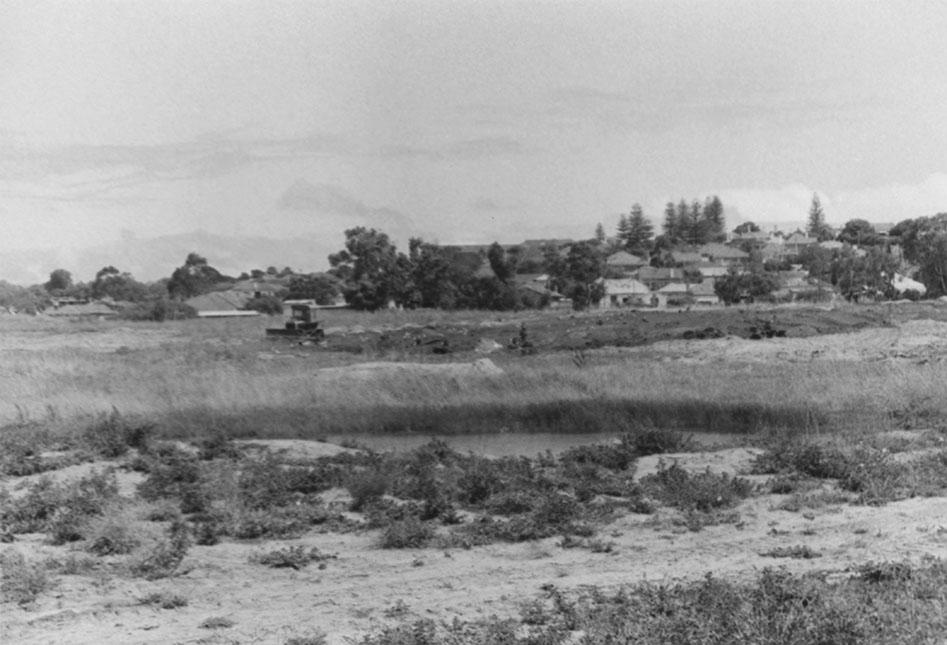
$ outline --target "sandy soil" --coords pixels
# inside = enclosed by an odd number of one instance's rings
[[[599,536],[614,543],[614,552],[597,554],[585,549],[562,549],[556,538],[516,545],[499,544],[469,549],[382,550],[376,547],[377,531],[354,534],[312,534],[296,541],[228,542],[213,546],[193,546],[176,577],[151,582],[120,575],[62,576],[57,586],[28,608],[4,605],[1,637],[4,643],[278,643],[319,630],[329,634],[329,643],[339,643],[407,617],[464,618],[517,615],[520,602],[539,595],[542,584],[573,591],[589,584],[607,588],[643,580],[668,581],[699,578],[709,571],[721,577],[746,577],[767,566],[786,566],[794,571],[821,569],[844,575],[847,567],[871,561],[947,557],[947,498],[911,499],[880,507],[836,505],[796,513],[776,509],[783,496],[767,495],[750,498],[738,507],[739,521],[692,532],[682,526],[676,512],[663,509],[654,515],[626,515],[603,529]],[[654,471],[659,460],[676,461],[687,469],[739,474],[746,471],[755,451],[739,448],[713,452],[652,457],[639,461],[638,477]],[[290,544],[313,546],[337,556],[322,569],[314,564],[301,570],[267,568],[247,561],[252,554]],[[25,535],[3,548],[20,551],[31,558],[64,557],[64,548],[45,545],[43,535]],[[759,554],[775,547],[805,545],[823,555],[810,560],[776,560]],[[168,611],[140,604],[140,599],[154,592],[171,592],[189,600],[186,606]],[[232,627],[212,631],[199,625],[212,616],[234,620]],[[327,444],[273,446],[325,452]],[[59,477],[78,476],[96,465],[67,468]],[[135,477],[123,474],[123,491],[129,493]],[[345,505],[344,494],[335,503]]]

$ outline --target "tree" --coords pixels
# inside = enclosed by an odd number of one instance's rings
[[[603,276],[604,264],[602,254],[596,246],[585,242],[578,242],[571,247],[567,257],[560,267],[561,273],[557,276],[561,291],[572,298],[574,309],[584,309],[599,301],[604,296],[604,288],[599,279]]]
[[[118,301],[139,302],[147,299],[148,291],[145,285],[136,281],[128,272],[121,272],[115,267],[110,265],[101,269],[97,272],[91,288],[93,297],[98,298],[108,297]]]
[[[606,235],[604,227],[602,223],[597,223],[595,230],[595,239],[598,244],[604,244],[606,240]]]
[[[508,254],[498,242],[494,242],[489,248],[487,254],[487,259],[494,274],[502,283],[509,283],[515,275],[516,271],[516,254]]]
[[[338,253],[330,255],[331,274],[342,280],[345,285],[343,292],[347,303],[356,309],[375,310],[386,307],[389,303],[404,304],[410,273],[410,261],[398,251],[385,233],[359,226],[345,231],[345,248]]]
[[[704,242],[722,242],[726,239],[724,210],[722,202],[718,196],[714,195],[706,200],[703,210],[704,232],[705,237]]]
[[[816,239],[820,242],[830,240],[832,237],[831,231],[825,221],[825,216],[818,195],[814,193],[810,208],[807,229],[808,236]]]
[[[728,305],[745,300],[752,301],[770,296],[778,287],[778,283],[775,277],[770,274],[762,272],[740,273],[733,271],[715,281],[714,288],[716,294],[724,303]]]
[[[947,295],[947,213],[940,213],[934,216],[902,221],[891,230],[890,234],[899,238],[906,260],[919,265],[917,277],[927,288],[927,295],[933,297]]]
[[[878,243],[878,235],[874,226],[864,219],[853,219],[846,222],[839,234],[838,240],[855,246],[872,245]]]
[[[669,201],[665,206],[663,227],[663,237],[672,244],[680,238],[681,230],[681,223],[676,209],[674,203]]]
[[[49,280],[43,285],[48,293],[61,292],[71,288],[73,284],[72,276],[70,272],[64,269],[56,269],[50,273]]]
[[[632,253],[640,255],[646,255],[650,253],[653,234],[653,227],[649,220],[644,216],[642,207],[637,203],[632,206],[630,214],[622,217],[625,223],[623,232],[619,230],[619,238],[624,249]]]
[[[896,268],[896,263],[893,257],[879,248],[875,247],[868,252],[860,255],[849,249],[838,256],[836,260],[837,265],[834,272],[837,277],[836,284],[840,292],[846,299],[857,301],[862,297],[891,297],[894,293],[891,281]]]
[[[339,294],[339,283],[333,278],[319,273],[292,277],[288,285],[287,299],[310,299],[321,305],[333,304]]]
[[[630,230],[629,216],[625,214],[620,214],[619,221],[616,232],[616,236],[622,246],[627,248],[627,242]]]
[[[733,229],[733,233],[737,235],[744,235],[750,233],[756,233],[761,231],[760,227],[752,221],[748,221],[740,224]]]
[[[168,293],[172,298],[183,300],[212,291],[221,283],[232,282],[232,278],[226,277],[213,267],[209,265],[205,258],[192,251],[186,258],[184,265],[174,270],[167,284]]]

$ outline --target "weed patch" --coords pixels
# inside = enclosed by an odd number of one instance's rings
[[[322,553],[318,548],[314,547],[307,549],[301,545],[296,545],[270,551],[265,553],[253,554],[249,557],[249,562],[275,568],[291,568],[297,570],[304,568],[312,562],[325,563],[328,560],[333,559],[337,556]],[[324,564],[319,567],[324,569]]]
[[[758,554],[764,557],[803,559],[809,559],[821,557],[821,553],[813,550],[809,547],[805,545],[796,545],[787,547],[777,547]]]
[[[18,552],[5,552],[0,555],[0,594],[4,602],[12,602],[23,605],[31,603],[43,592],[49,589],[53,585],[44,566],[38,563],[30,563]]]
[[[701,473],[691,474],[675,462],[668,466],[660,464],[658,472],[643,478],[641,484],[646,491],[657,499],[679,510],[707,512],[718,509],[731,507],[754,492],[754,485],[747,480],[725,474],[714,474],[707,470]]]

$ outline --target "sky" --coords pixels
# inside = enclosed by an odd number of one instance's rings
[[[803,226],[812,196],[818,193],[830,225],[857,218],[881,223],[947,211],[947,8],[941,0],[797,1],[412,0],[131,2],[0,0],[0,279],[39,280],[63,263],[85,280],[104,254],[174,239],[183,248],[205,242],[236,272],[291,259],[300,270],[325,269],[327,253],[342,247],[344,229],[362,224],[388,232],[403,248],[411,235],[442,243],[516,242],[529,238],[590,237],[599,221],[610,231],[636,201],[657,225],[666,201],[721,196],[729,228],[745,220]],[[137,278],[155,279],[183,261],[183,256],[144,264],[124,254]],[[252,239],[271,256],[284,240],[285,258],[254,255]]]

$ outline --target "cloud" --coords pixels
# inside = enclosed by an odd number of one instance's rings
[[[509,156],[526,154],[529,149],[520,141],[510,137],[483,137],[456,141],[439,146],[425,147],[404,145],[386,146],[381,149],[380,154],[384,157],[392,158],[403,157],[418,157],[434,161],[457,160],[464,161],[468,160],[487,159],[499,156]]]
[[[209,133],[188,141],[148,145],[92,145],[88,144],[34,147],[0,143],[0,174],[3,178],[0,188],[6,196],[67,201],[100,200],[113,191],[149,183],[214,178],[234,172],[256,163],[342,154],[351,149],[349,144],[337,137],[320,134],[310,134],[293,138],[258,138],[238,137],[235,131],[220,133]]]
[[[290,187],[285,190],[278,200],[278,208],[283,211],[290,211],[337,216],[349,221],[351,225],[364,225],[379,228],[386,231],[393,230],[400,232],[410,232],[416,228],[410,217],[394,209],[387,207],[370,207],[338,186],[324,183],[311,183],[303,179],[297,179]]]
[[[501,206],[497,202],[492,199],[484,197],[478,197],[470,206],[475,210],[485,212],[495,212],[503,210]]]
[[[895,223],[904,219],[931,215],[947,211],[947,173],[939,172],[913,184],[902,183],[853,189],[822,191],[800,184],[795,184],[773,189],[760,189],[742,188],[717,191],[727,209],[731,207],[743,218],[757,222],[782,223],[805,226],[813,194],[818,193],[827,221],[834,225],[841,225],[851,219],[865,219],[874,223]],[[728,221],[728,226],[738,223]]]

